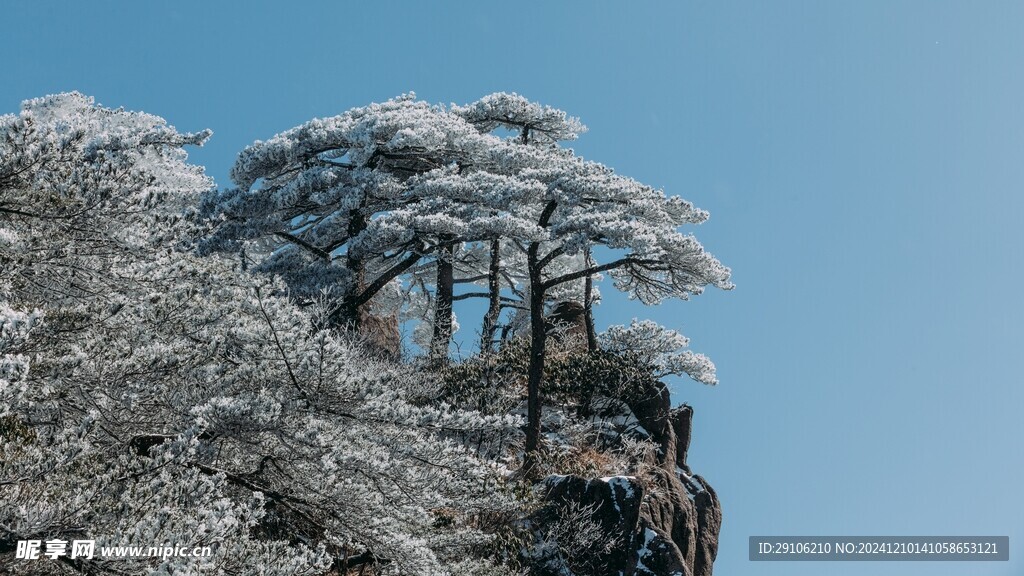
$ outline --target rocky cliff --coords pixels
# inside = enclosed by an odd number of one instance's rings
[[[711,576],[718,549],[718,538],[722,520],[721,507],[716,493],[704,478],[692,472],[687,462],[694,411],[687,405],[672,409],[667,388],[659,383],[651,392],[627,404],[633,418],[620,418],[619,422],[632,422],[628,429],[619,433],[631,434],[654,444],[656,448],[639,475],[595,478],[559,475],[549,476],[542,484],[544,507],[538,515],[538,521],[547,523],[565,521],[568,514],[583,511],[598,528],[596,532],[604,538],[603,545],[590,547],[584,551],[586,558],[571,560],[573,573],[600,576]],[[564,569],[552,564],[551,575],[564,574]]]

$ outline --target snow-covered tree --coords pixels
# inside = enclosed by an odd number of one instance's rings
[[[302,310],[294,305],[285,284],[240,270],[237,259],[219,256],[199,257],[178,246],[195,231],[182,213],[211,186],[201,169],[186,163],[182,145],[201,143],[208,134],[181,135],[156,116],[103,108],[77,93],[26,102],[20,114],[0,118],[0,362],[0,572],[19,574],[322,574],[371,562],[384,574],[474,574],[493,570],[472,553],[488,536],[473,527],[480,515],[509,506],[493,466],[474,458],[460,440],[468,435],[500,442],[517,422],[453,409],[436,401],[431,381],[365,357],[335,332],[314,329],[333,309],[314,304]],[[20,539],[97,539],[97,545],[212,546],[211,558],[113,558],[13,561],[14,543]]]
[[[521,198],[530,204],[518,208],[521,214],[534,216],[531,238],[515,238],[525,252],[529,291],[531,353],[528,380],[528,404],[527,453],[537,450],[540,434],[541,389],[548,324],[545,317],[549,293],[568,283],[585,281],[583,289],[579,292],[588,311],[591,305],[592,285],[585,280],[605,271],[612,277],[616,288],[647,304],[655,304],[668,297],[685,298],[702,292],[707,285],[731,289],[730,272],[692,236],[681,231],[682,226],[702,223],[709,215],[686,201],[622,175],[601,164],[585,161],[555,146],[556,141],[575,138],[580,124],[561,112],[530,103],[512,94],[488,97],[462,112],[486,131],[498,129],[518,130],[520,141],[527,144],[532,133],[541,136],[543,146],[530,147],[540,155],[504,154],[511,162],[497,164],[523,182],[533,181],[542,187],[543,193]],[[598,254],[606,258],[601,264],[594,261]],[[590,328],[591,345],[597,341]]]
[[[518,94],[496,93],[487,96],[470,105],[453,107],[453,111],[483,132],[491,133],[500,129],[509,132],[507,140],[521,145],[547,148],[560,142],[574,140],[587,129],[577,118],[571,117],[561,110],[531,102]],[[488,305],[481,331],[481,351],[489,351],[493,346],[503,303],[501,294],[504,275],[510,289],[516,287],[508,276],[509,265],[502,265],[503,236],[496,235],[488,239],[487,297]],[[516,165],[500,164],[506,170],[515,173]],[[591,309],[587,306],[588,316]]]
[[[431,317],[429,352],[432,359],[446,359],[454,321],[453,304],[459,299],[485,295],[489,304],[481,327],[481,350],[491,348],[503,305],[517,305],[529,313],[531,350],[527,451],[535,451],[539,437],[540,390],[548,325],[545,314],[553,299],[571,299],[583,306],[589,349],[598,347],[592,316],[596,274],[608,273],[617,288],[647,304],[700,293],[707,284],[730,289],[730,272],[681,227],[702,223],[708,214],[686,201],[582,159],[558,144],[575,139],[585,129],[578,119],[514,94],[498,93],[466,106],[432,106],[408,96],[352,110],[333,118],[312,121],[245,149],[232,172],[238,188],[208,196],[205,212],[218,221],[211,245],[236,246],[258,239],[265,243],[260,268],[286,278],[294,296],[335,288],[342,295],[333,317],[351,319],[383,289],[404,279],[405,304],[417,314]],[[454,293],[458,282],[486,282],[487,292]],[[510,248],[519,251],[519,265],[502,255]],[[514,289],[526,297],[517,304]]]
[[[527,249],[527,264],[530,280],[531,339],[532,343],[529,382],[530,421],[527,430],[527,451],[535,450],[540,436],[540,383],[543,373],[546,332],[544,314],[546,292],[562,284],[607,271],[617,288],[647,304],[655,304],[667,297],[685,298],[701,293],[708,284],[727,289],[732,287],[729,270],[712,257],[695,238],[678,230],[682,225],[702,223],[708,214],[696,209],[688,202],[616,174],[600,164],[581,161],[549,179],[549,190],[537,224],[549,232],[549,240],[531,242]],[[550,274],[547,267],[558,258],[578,254],[596,246],[609,254],[620,253],[601,264],[593,263],[573,272]]]
[[[0,254],[6,266],[0,279],[9,296],[38,305],[71,302],[115,286],[122,280],[112,271],[115,264],[138,253],[145,246],[152,244],[170,246],[178,241],[172,228],[180,220],[185,203],[213,185],[200,168],[184,163],[183,145],[201,145],[211,133],[180,134],[157,116],[101,108],[81,94],[73,93],[25,102],[22,113],[0,117],[0,215],[2,219]]]
[[[478,231],[466,197],[472,195],[480,155],[498,139],[481,133],[454,113],[406,95],[381,104],[353,109],[336,117],[314,120],[262,142],[256,142],[241,153],[231,174],[237,188],[208,195],[204,211],[217,225],[206,248],[240,248],[258,241],[249,252],[260,251],[259,269],[285,278],[296,297],[311,297],[326,289],[337,295],[337,307],[331,317],[335,325],[356,325],[364,308],[384,288],[425,260],[432,260],[436,274],[434,347],[447,350],[452,320],[451,291],[454,253]]]
[[[611,326],[598,336],[601,348],[610,352],[634,354],[639,360],[653,368],[653,376],[659,378],[671,375],[686,375],[698,382],[714,386],[718,382],[714,365],[707,356],[687,350],[690,340],[677,331],[666,328],[652,321],[634,319],[629,326]]]
[[[560,111],[530,103],[518,95],[495,94],[471,105],[446,108],[421,102],[410,95],[352,110],[331,118],[313,120],[263,142],[256,142],[241,153],[231,174],[237,188],[208,194],[202,210],[216,227],[205,245],[207,249],[245,249],[263,271],[283,277],[290,286],[293,297],[311,299],[327,289],[337,297],[334,325],[357,325],[362,311],[387,287],[404,280],[406,293],[432,273],[427,302],[431,315],[430,357],[445,359],[452,332],[454,302],[480,293],[455,294],[456,284],[486,281],[489,306],[482,328],[482,341],[492,344],[503,302],[501,291],[516,286],[510,267],[501,265],[504,239],[532,239],[537,231],[534,199],[544,194],[545,184],[533,177],[520,178],[520,170],[545,169],[553,159],[564,159],[567,152],[553,147],[556,142],[574,139],[584,126]],[[459,257],[479,250],[481,244],[489,251],[487,271],[470,273]],[[506,139],[491,133],[499,128],[519,132]],[[423,314],[423,302],[413,307]]]

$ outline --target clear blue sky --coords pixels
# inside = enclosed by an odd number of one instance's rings
[[[718,364],[721,384],[711,390],[689,382],[675,383],[675,398],[695,405],[697,422],[690,463],[715,485],[724,503],[725,519],[717,575],[1018,575],[1024,572],[1024,352],[1024,196],[1024,4],[1017,2],[808,2],[537,3],[476,8],[473,3],[287,3],[141,2],[10,2],[2,8],[0,111],[14,112],[22,99],[76,88],[106,104],[157,113],[182,130],[214,129],[209,146],[191,156],[223,184],[237,150],[306,120],[411,91],[430,101],[465,103],[497,90],[515,91],[580,116],[591,130],[574,146],[581,154],[696,202],[713,215],[696,235],[734,271],[737,289],[649,310],[609,297],[599,311],[602,325],[647,316],[681,329]],[[828,535],[1010,535],[1010,563],[749,563],[746,537],[757,534]]]

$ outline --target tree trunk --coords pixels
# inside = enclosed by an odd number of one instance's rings
[[[430,363],[436,367],[446,365],[448,361],[448,350],[452,335],[454,274],[454,243],[443,244],[437,255],[437,267],[434,322],[430,353]]]
[[[593,285],[592,274],[585,277],[584,288],[584,317],[586,332],[588,352],[593,352],[597,350],[598,346],[593,316]],[[588,268],[592,267],[592,260],[589,246],[585,252],[585,267]]]
[[[501,311],[500,290],[500,250],[501,246],[500,239],[491,239],[490,252],[490,259],[488,275],[488,308],[483,321],[480,349],[482,353],[493,351],[494,345],[494,338]]]
[[[539,244],[532,243],[528,252],[528,268],[530,279],[530,303],[531,325],[530,355],[528,373],[528,400],[527,405],[528,417],[525,448],[526,452],[525,465],[529,473],[535,463],[536,453],[539,447],[539,440],[541,433],[541,403],[540,388],[543,376],[547,330],[544,315],[544,290],[538,256]]]
[[[541,432],[541,414],[542,406],[540,389],[543,377],[547,328],[544,315],[545,294],[546,290],[543,279],[543,267],[539,256],[540,242],[531,242],[527,252],[527,264],[530,283],[529,301],[531,318],[531,331],[530,354],[528,373],[528,397],[527,408],[528,412],[524,461],[524,470],[529,477],[535,472]],[[552,217],[557,208],[557,201],[550,200],[538,220],[539,227],[547,228]]]
[[[356,300],[363,290],[365,283],[365,263],[363,259],[348,252],[346,256],[346,267],[352,272],[353,278],[352,284],[347,291],[341,306],[332,316],[330,323],[335,327],[353,331],[358,331],[361,317],[359,309],[360,305]],[[367,227],[366,219],[359,209],[353,209],[348,213],[349,219],[347,230],[347,235],[350,242]]]

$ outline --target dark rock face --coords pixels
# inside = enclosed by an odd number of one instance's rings
[[[546,317],[546,328],[557,339],[565,341],[577,341],[585,351],[586,338],[586,319],[584,306],[575,302],[558,302]]]
[[[695,498],[695,502],[698,514],[697,551],[694,561],[694,576],[712,575],[713,563],[717,556],[718,546],[718,535],[720,531],[722,520],[721,508],[715,493],[701,476],[693,476],[703,489]]]
[[[631,574],[631,557],[622,551],[634,548],[644,491],[642,486],[632,477],[622,476],[594,479],[587,479],[577,476],[553,476],[546,480],[548,488],[545,499],[556,510],[564,510],[565,506],[572,504],[592,510],[589,517],[599,525],[601,534],[616,540],[616,545],[610,550],[594,550],[590,552],[597,557],[587,563],[591,566],[596,566],[610,574]]]
[[[670,419],[676,440],[676,447],[675,456],[677,465],[681,467],[687,474],[691,474],[687,462],[687,456],[690,444],[691,438],[693,411],[691,407],[685,404],[674,410]]]
[[[646,518],[642,518],[639,527],[643,540],[639,542],[639,546],[636,551],[635,576],[658,576],[690,574],[686,560],[670,536],[652,524]]]
[[[588,480],[578,476],[554,476],[547,479],[545,500],[555,508],[571,502],[591,507],[593,520],[600,524],[603,533],[620,535],[615,544],[595,565],[601,567],[591,573],[596,576],[711,576],[718,549],[718,538],[722,520],[721,506],[714,490],[701,476],[692,474],[686,460],[691,434],[693,410],[687,405],[671,410],[668,389],[660,385],[629,405],[633,413],[659,449],[649,473],[643,480],[624,476]]]

